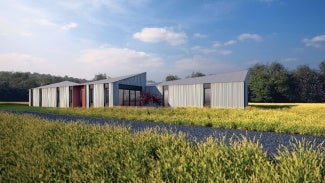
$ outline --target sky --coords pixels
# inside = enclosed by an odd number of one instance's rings
[[[138,73],[147,72],[147,80],[162,81],[170,74],[184,78],[194,72],[201,72],[205,74],[216,74],[244,70],[249,68],[258,63],[263,64],[278,62],[284,65],[289,71],[300,65],[307,65],[316,70],[321,61],[325,60],[325,0],[171,0],[41,0],[0,0],[0,71],[31,72],[61,76],[68,76],[87,79],[93,79],[96,74],[102,73],[112,77]]]

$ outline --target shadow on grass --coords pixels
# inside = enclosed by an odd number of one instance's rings
[[[276,109],[289,109],[298,105],[288,104],[273,104],[275,105],[269,104],[255,104],[253,105],[249,105],[250,107],[260,109],[271,109],[269,110]]]

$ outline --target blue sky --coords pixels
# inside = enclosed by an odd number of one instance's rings
[[[270,63],[276,61],[282,63],[287,69],[293,69],[300,65],[305,64],[318,70],[318,64],[325,59],[325,0],[297,0],[293,1],[277,0],[177,0],[152,1],[148,0],[65,0],[59,1],[0,0],[0,71],[25,71],[92,79],[96,73],[104,73],[111,77],[142,72],[146,72],[149,80],[161,81],[170,73],[184,78],[196,70],[208,74],[214,74],[247,69],[257,63]]]

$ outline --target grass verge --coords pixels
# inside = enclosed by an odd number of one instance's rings
[[[0,110],[32,111],[50,113],[97,117],[104,118],[121,119],[156,122],[161,122],[173,124],[192,125],[204,126],[221,128],[250,130],[305,134],[321,136],[325,136],[325,104],[252,104],[245,109],[228,109],[206,108],[159,108],[127,107],[101,108],[51,108],[29,107],[23,104],[18,104],[7,103],[3,104],[0,104]]]

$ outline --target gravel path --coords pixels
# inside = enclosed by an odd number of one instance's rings
[[[300,134],[289,134],[270,132],[262,132],[243,130],[235,130],[225,129],[206,127],[193,126],[175,125],[159,123],[149,122],[132,121],[124,120],[116,120],[100,118],[90,117],[82,117],[66,115],[50,114],[41,113],[35,112],[14,112],[12,113],[25,114],[31,114],[45,119],[54,120],[59,120],[67,122],[76,121],[84,121],[91,124],[109,124],[114,125],[125,126],[130,127],[132,131],[136,131],[143,130],[149,128],[153,128],[166,129],[173,132],[180,132],[185,133],[188,139],[196,138],[199,141],[204,140],[208,137],[211,136],[215,138],[219,138],[222,136],[226,136],[226,141],[235,136],[239,137],[242,136],[252,139],[258,140],[260,144],[262,144],[264,150],[267,152],[268,156],[273,157],[273,155],[277,153],[277,149],[280,145],[284,145],[290,149],[290,142],[294,138],[300,140],[304,139],[307,141],[315,142],[317,145],[321,145],[324,150],[325,146],[325,136],[298,135]]]

